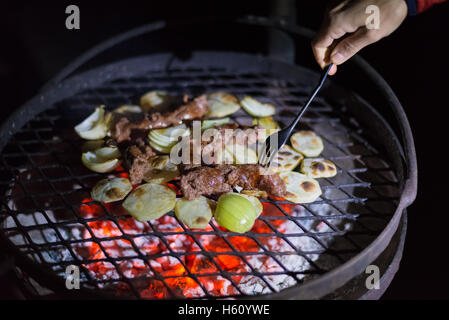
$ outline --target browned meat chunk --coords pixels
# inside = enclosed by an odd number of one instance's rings
[[[262,190],[272,195],[280,197],[285,196],[286,192],[286,187],[284,183],[277,174],[262,174],[260,166],[256,165],[244,165],[237,167],[229,165],[221,165],[214,167],[201,167],[195,168],[182,175],[181,180],[181,189],[185,197],[190,200],[198,197],[202,195],[217,195],[231,191],[231,187],[239,186],[245,189],[254,190]]]
[[[259,165],[253,164],[247,164],[234,168],[227,176],[227,181],[230,185],[235,186],[239,186],[244,189],[255,190],[260,190],[265,191],[270,194],[276,196],[281,197],[285,196],[286,192],[286,187],[279,175],[275,174],[263,174],[262,169]]]
[[[126,117],[122,117],[115,125],[115,129],[113,134],[118,143],[129,140],[133,129],[142,129],[146,130],[151,129],[163,128],[178,124],[184,120],[188,120],[199,119],[203,117],[209,109],[209,106],[205,94],[196,98],[192,101],[180,107],[173,111],[164,113],[155,112],[151,114],[146,114],[142,120],[138,122],[130,122]]]
[[[141,183],[144,176],[147,171],[151,169],[149,158],[156,154],[150,146],[144,144],[143,140],[139,140],[135,145],[130,146],[127,150],[126,157],[127,161],[126,162],[129,168],[130,180],[131,184],[137,184]]]
[[[226,181],[224,172],[219,168],[206,167],[204,166],[196,168],[181,176],[181,189],[184,195],[184,197],[190,200],[194,199],[202,195],[208,195],[219,194],[231,191],[231,187]]]

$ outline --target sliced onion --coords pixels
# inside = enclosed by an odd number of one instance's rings
[[[119,160],[120,156],[120,153],[117,147],[103,147],[98,149],[93,150],[82,153],[81,159],[83,164],[89,169],[95,172],[103,173],[112,171],[120,165],[121,161]]]
[[[112,116],[110,113],[105,114],[104,105],[96,108],[94,112],[83,121],[74,128],[78,135],[82,138],[88,140],[93,140],[102,139],[109,133]]]
[[[171,103],[173,99],[169,94],[163,91],[150,91],[143,95],[140,100],[140,105],[143,111],[147,112],[154,108],[161,110],[167,108]]]
[[[104,179],[99,181],[93,188],[91,193],[92,199],[102,202],[107,203],[112,202],[119,201],[125,198],[128,193],[132,190],[132,186],[129,180],[125,178],[110,178]]]
[[[162,156],[154,156],[149,159],[149,161],[151,168],[148,172],[145,173],[144,180],[149,183],[160,184],[168,182],[178,177],[180,173],[177,166],[173,164],[170,160],[169,156],[164,155]]]
[[[251,97],[247,96],[246,96],[241,100],[241,104],[244,110],[252,116],[257,117],[266,117],[271,116],[275,114],[275,108],[273,105],[269,104],[264,104]]]
[[[168,187],[162,185],[147,183],[136,188],[126,199],[123,204],[124,209],[128,212],[136,219],[140,221],[146,221],[159,218],[174,208],[176,201],[176,193]]]
[[[177,143],[180,137],[190,136],[190,129],[185,126],[187,125],[183,124],[182,125],[168,128],[151,130],[148,136],[150,144],[153,148],[162,153],[170,153],[171,148]]]
[[[178,219],[190,228],[203,229],[207,227],[212,217],[212,211],[206,198],[202,196],[193,200],[188,200],[184,198],[180,199],[176,202],[175,209],[175,213]]]
[[[232,193],[241,196],[245,198],[250,201],[253,205],[256,213],[256,217],[258,217],[263,211],[263,206],[259,199],[257,197],[242,193]]]
[[[216,209],[214,215],[216,222],[221,226],[233,232],[242,233],[249,231],[254,224],[257,215],[254,206],[251,201],[242,196],[231,193],[224,194],[219,197]]]
[[[239,110],[241,106],[240,105],[238,99],[234,96],[228,93],[222,92],[216,92],[208,95],[207,97],[208,103],[209,101],[210,108],[207,114],[207,117],[224,117],[228,115],[232,114]]]
[[[221,118],[219,119],[215,119],[203,120],[202,123],[201,129],[204,130],[229,123],[230,119],[231,118]]]

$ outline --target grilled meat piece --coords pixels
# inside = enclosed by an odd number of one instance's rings
[[[133,185],[141,183],[147,171],[151,169],[149,158],[156,154],[151,147],[145,144],[143,140],[139,140],[134,144],[127,148],[126,153],[126,164],[129,168],[130,180]]]
[[[191,200],[199,197],[202,195],[208,195],[219,194],[229,192],[232,190],[230,185],[226,181],[225,171],[219,168],[215,168],[203,166],[195,168],[189,171],[185,174],[181,176],[181,188],[185,198]]]
[[[185,197],[190,200],[194,199],[202,195],[218,195],[226,192],[230,192],[232,187],[238,186],[248,190],[261,190],[275,196],[282,197],[286,195],[286,187],[284,183],[277,174],[262,174],[262,169],[260,166],[253,164],[236,167],[229,165],[220,165],[213,167],[208,167],[204,166],[191,169],[181,176],[181,189]]]
[[[130,122],[126,117],[122,117],[115,125],[115,129],[113,135],[118,143],[128,140],[130,140],[131,132],[134,129],[142,129],[146,130],[151,129],[163,128],[178,124],[184,120],[190,120],[199,119],[203,117],[209,109],[209,106],[205,94],[196,98],[190,102],[178,108],[173,111],[164,113],[156,112],[150,114],[146,114],[142,120],[137,122]]]
[[[227,181],[230,185],[242,187],[243,189],[250,190],[258,190],[265,191],[270,194],[276,196],[281,197],[285,196],[286,192],[286,187],[279,175],[275,174],[263,174],[262,170],[265,170],[256,164],[247,164],[234,168],[227,176]]]

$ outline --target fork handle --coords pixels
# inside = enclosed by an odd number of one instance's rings
[[[312,93],[309,97],[305,105],[304,105],[299,113],[292,123],[289,125],[290,133],[297,124],[319,91],[323,85],[327,77],[329,72],[334,64],[329,64],[323,71],[320,78],[319,82]]]

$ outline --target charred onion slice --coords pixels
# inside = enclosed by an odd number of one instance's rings
[[[121,161],[119,160],[120,156],[120,153],[117,147],[104,147],[97,149],[93,150],[82,153],[81,159],[83,164],[89,169],[95,172],[104,173],[113,171],[116,167],[120,165]]]
[[[178,126],[168,128],[151,130],[148,136],[150,145],[159,152],[164,153],[170,153],[171,148],[177,143],[180,137],[190,136],[190,129],[185,126],[187,125],[183,124]]]
[[[144,180],[149,183],[158,184],[165,183],[174,179],[178,177],[180,173],[177,166],[172,163],[167,155],[161,156],[154,156],[149,159],[149,161],[151,168],[148,172],[145,173]]]
[[[215,210],[214,217],[217,223],[221,226],[233,232],[242,233],[249,231],[254,224],[257,215],[254,206],[251,201],[240,195],[233,193],[228,193],[220,196]]]
[[[146,221],[159,218],[174,208],[176,201],[176,193],[168,187],[162,185],[147,183],[136,188],[126,199],[123,203],[123,207],[136,219],[140,221]]]
[[[321,137],[317,136],[314,131],[300,131],[293,134],[290,139],[293,148],[302,154],[307,157],[316,157],[320,155],[324,148],[323,142]]]
[[[240,105],[238,99],[234,96],[230,94],[223,92],[215,92],[217,93],[212,93],[207,96],[207,101],[209,102],[210,108],[207,114],[207,117],[224,117],[234,113],[240,109]]]
[[[193,200],[188,200],[184,198],[180,199],[176,202],[175,208],[174,210],[177,218],[186,225],[190,228],[203,229],[207,227],[212,217],[212,211],[209,205],[208,199],[202,196]]]
[[[154,108],[158,109],[159,111],[164,109],[168,107],[171,103],[173,99],[169,94],[163,91],[150,91],[143,95],[140,100],[140,105],[143,111],[147,112]]]
[[[323,178],[323,177],[327,178],[335,176],[337,174],[337,170],[336,165],[332,162],[328,160],[321,158],[306,158],[301,165],[301,173],[302,173],[311,178]]]
[[[105,203],[113,202],[115,201],[119,201],[125,198],[128,193],[132,190],[132,186],[129,180],[125,178],[110,178],[104,179],[99,181],[93,188],[91,193],[92,199]]]
[[[322,193],[321,189],[318,182],[314,179],[306,176],[297,172],[282,172],[279,174],[286,186],[287,194],[284,198],[292,202],[297,203],[307,203],[314,202]]]
[[[252,196],[258,198],[266,198],[268,197],[268,193],[266,191],[258,190],[244,190],[240,191],[240,194],[244,194],[250,196]]]
[[[230,119],[231,118],[222,118],[218,119],[215,119],[203,120],[201,129],[204,130],[212,128],[216,126],[224,125],[225,124],[229,123]]]
[[[264,104],[249,96],[245,96],[241,101],[241,104],[243,108],[246,112],[252,116],[257,117],[267,117],[271,116],[275,114],[275,108],[273,105],[269,104]]]
[[[78,135],[82,138],[88,140],[93,140],[102,139],[109,133],[112,116],[110,113],[105,114],[104,105],[96,108],[94,112],[74,128]]]

